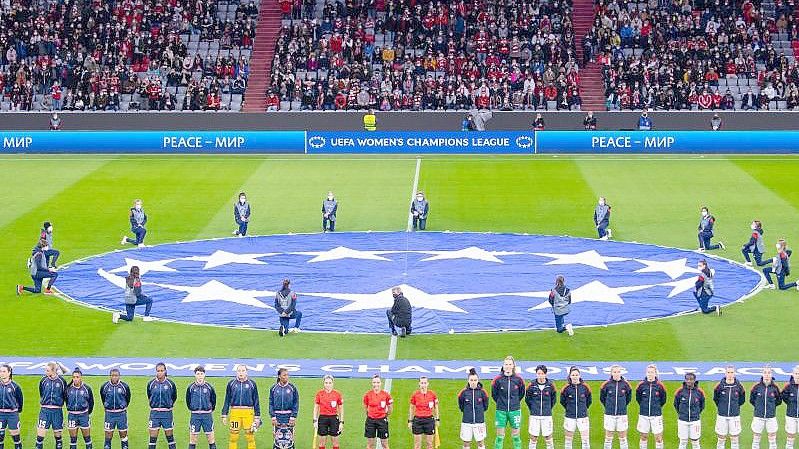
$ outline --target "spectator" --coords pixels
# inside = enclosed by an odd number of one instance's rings
[[[711,120],[711,128],[713,131],[717,131],[721,129],[722,124],[722,120],[718,114],[714,114]]]
[[[639,118],[638,123],[638,127],[639,131],[648,131],[652,129],[652,120],[648,116],[647,110],[644,110]]]
[[[58,115],[57,113],[53,113],[50,119],[49,124],[49,129],[53,131],[57,131],[61,129],[62,124],[62,120],[61,119]]]
[[[587,115],[584,119],[583,121],[584,129],[587,130],[592,130],[590,131],[596,130],[597,126],[597,120],[592,111],[589,111]]]

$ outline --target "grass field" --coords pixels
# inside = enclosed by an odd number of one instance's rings
[[[12,290],[16,282],[30,282],[23,263],[44,220],[54,222],[56,247],[62,251],[62,263],[115,249],[128,227],[125,213],[133,198],[142,198],[150,218],[147,244],[226,236],[233,228],[229,206],[243,189],[253,205],[252,234],[319,231],[318,205],[326,191],[334,190],[340,202],[339,230],[404,230],[417,160],[409,158],[239,157],[4,157],[0,168],[0,236],[1,301],[4,321],[3,354],[22,356],[264,357],[385,359],[390,344],[387,336],[301,334],[281,341],[271,332],[200,327],[154,322],[115,327],[108,314],[43,296],[16,297]],[[730,247],[723,255],[740,262],[739,246],[747,240],[750,220],[763,220],[768,249],[779,236],[793,242],[797,235],[799,192],[799,159],[787,157],[728,158],[722,157],[528,157],[508,158],[424,157],[418,183],[431,202],[430,230],[499,231],[594,237],[590,217],[596,197],[604,194],[612,205],[614,238],[695,249],[699,206],[707,204],[718,220],[715,234]],[[796,292],[763,291],[747,301],[729,306],[721,319],[696,315],[602,328],[580,329],[572,339],[550,332],[417,336],[399,342],[397,359],[500,359],[509,353],[522,360],[620,360],[797,361]],[[349,405],[343,448],[362,446],[362,412],[356,404],[368,386],[367,380],[338,380]],[[443,448],[458,448],[455,395],[464,382],[436,381],[432,384],[444,403]],[[413,381],[395,381],[392,388],[399,405],[392,424],[394,447],[410,447],[410,436],[403,428]],[[135,390],[131,413],[132,447],[144,447],[146,413],[142,378],[130,379]],[[23,422],[26,446],[33,446],[37,379],[18,377],[28,397]],[[297,380],[303,395],[301,425],[310,428],[311,400],[320,380]],[[601,445],[601,406],[592,408],[592,444]],[[667,416],[667,448],[676,447],[674,418],[671,408]],[[712,404],[705,414],[704,445],[712,444]],[[180,401],[177,425],[183,429],[188,423]],[[310,430],[299,436],[300,448],[310,446]],[[258,435],[261,448],[271,444],[266,431]],[[100,429],[102,414],[94,416],[95,428]],[[750,432],[744,431],[743,444],[748,444]],[[102,380],[89,379],[96,388]],[[563,419],[559,409],[555,425]]]

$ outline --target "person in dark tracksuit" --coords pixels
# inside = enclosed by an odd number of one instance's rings
[[[663,416],[663,407],[667,401],[667,392],[664,385],[657,377],[658,373],[657,368],[653,363],[646,367],[646,377],[636,386],[636,400],[639,405],[639,416],[637,426],[637,430],[640,436],[639,448],[643,449],[648,447],[648,438],[650,431],[655,439],[655,449],[664,449],[663,433],[664,429]]]
[[[93,392],[90,386],[84,383],[82,379],[82,371],[78,368],[74,368],[72,375],[72,379],[67,388],[67,397],[66,406],[68,414],[67,419],[67,427],[70,438],[69,449],[77,449],[78,439],[78,429],[80,429],[86,449],[92,449],[93,446],[91,436],[90,417],[94,407],[94,399]]]
[[[410,212],[412,216],[412,223],[414,232],[418,229],[424,231],[426,228],[426,223],[429,212],[429,204],[425,197],[423,191],[418,191],[410,207]]]
[[[245,192],[240,192],[238,200],[233,207],[233,214],[237,227],[232,234],[240,237],[245,237],[247,233],[251,212],[251,208],[247,200]]]
[[[111,449],[114,430],[116,430],[120,438],[122,449],[128,449],[129,444],[128,439],[127,406],[128,408],[131,398],[131,390],[127,383],[120,380],[120,371],[115,368],[110,370],[109,375],[109,380],[102,385],[99,391],[105,412],[104,421],[105,438],[104,445],[104,449]]]
[[[557,402],[557,391],[553,382],[546,377],[547,369],[546,365],[540,365],[536,367],[536,379],[531,382],[526,390],[525,401],[530,412],[528,428],[529,440],[529,449],[535,449],[537,444],[537,440],[539,436],[544,437],[546,449],[554,449],[554,443],[553,437],[554,427],[552,412]]]
[[[293,333],[299,332],[302,316],[302,312],[296,309],[297,301],[297,296],[295,292],[290,289],[290,279],[284,279],[282,285],[282,289],[276,293],[274,306],[279,316],[280,325],[279,330],[279,336],[284,336],[290,332]],[[295,326],[289,329],[291,319],[295,319]]]
[[[216,394],[213,386],[205,381],[205,369],[202,365],[194,368],[195,377],[195,381],[187,387],[186,394],[186,403],[191,415],[189,429],[190,433],[188,449],[196,449],[199,433],[205,432],[210,449],[216,449],[213,413],[216,406]]]
[[[727,366],[725,372],[725,377],[719,382],[716,385],[713,392],[713,400],[717,407],[717,415],[715,427],[715,431],[717,435],[717,449],[724,449],[727,437],[729,436],[731,449],[739,449],[739,436],[742,428],[741,423],[740,410],[745,401],[746,392],[743,386],[738,380],[735,375],[735,368],[732,366]]]
[[[721,306],[709,306],[709,301],[714,295],[714,272],[707,264],[706,260],[702,259],[698,263],[697,267],[700,272],[695,283],[694,294],[695,297],[703,314],[709,314],[715,312],[719,317],[722,313]]]
[[[20,433],[20,413],[22,412],[24,401],[23,392],[19,385],[13,381],[13,369],[9,364],[0,365],[0,448],[4,447],[5,435],[6,431],[10,434],[13,441],[14,449],[22,449],[22,445]]]
[[[485,441],[487,434],[485,419],[485,413],[489,407],[489,400],[488,396],[479,380],[477,372],[474,368],[471,368],[468,375],[467,386],[458,393],[458,406],[462,414],[460,433],[460,437],[464,448],[470,447],[472,440],[477,442],[478,449],[485,449]]]
[[[711,240],[714,235],[713,231],[715,223],[715,219],[709,212],[707,207],[703,206],[701,209],[701,215],[698,229],[699,251],[702,252],[708,250],[723,249],[725,248],[724,243],[720,241],[716,244],[711,244]]]
[[[329,191],[326,198],[323,202],[321,207],[323,232],[335,232],[336,218],[338,204],[332,191]]]
[[[609,227],[609,223],[611,212],[611,206],[606,203],[606,197],[600,197],[596,206],[593,217],[594,224],[598,234],[598,237],[602,240],[607,240],[612,237],[612,231]]]
[[[693,449],[700,449],[701,425],[701,414],[705,407],[705,395],[703,391],[699,386],[695,373],[686,373],[684,382],[681,387],[676,391],[673,404],[678,416],[678,434],[679,442],[678,449],[686,449],[689,439]]]
[[[571,367],[569,371],[568,384],[560,391],[560,403],[564,407],[565,411],[564,427],[565,431],[565,449],[572,449],[572,443],[575,430],[579,430],[581,438],[581,449],[590,449],[590,426],[589,422],[588,411],[592,403],[592,393],[590,387],[581,379],[580,370],[576,367]]]
[[[742,252],[746,266],[753,266],[752,259],[753,256],[755,265],[763,266],[769,263],[767,262],[763,262],[762,258],[765,251],[765,246],[763,238],[763,230],[761,221],[755,220],[750,224],[751,232],[749,241],[742,246]]]
[[[572,299],[570,289],[565,286],[565,277],[557,274],[554,288],[550,291],[548,300],[551,306],[555,319],[557,333],[567,332],[570,337],[574,335],[573,327],[571,323],[564,324],[566,317],[570,312]]]
[[[277,373],[277,381],[270,390],[269,399],[269,412],[273,428],[277,428],[280,426],[294,427],[298,414],[300,402],[299,393],[295,385],[289,382],[289,375],[288,370],[284,368],[280,368]]]
[[[525,397],[526,392],[525,381],[517,372],[517,367],[513,356],[507,356],[503,361],[501,373],[493,379],[491,395],[496,404],[495,419],[496,434],[495,449],[502,449],[504,442],[506,427],[510,424],[513,449],[521,449],[521,439],[520,432],[522,415],[521,404]]]
[[[227,383],[221,419],[224,425],[229,425],[229,449],[237,449],[241,432],[245,432],[245,438],[247,442],[247,449],[256,449],[255,432],[261,425],[260,400],[257,385],[253,380],[249,379],[246,365],[240,364],[236,366],[236,377]]]
[[[399,335],[400,337],[404,337],[412,332],[412,308],[409,301],[404,295],[399,286],[392,288],[392,295],[394,299],[392,307],[386,313],[390,330],[393,336]]]
[[[600,388],[600,401],[603,405],[604,409],[604,428],[605,432],[604,449],[612,449],[614,434],[618,435],[619,441],[620,449],[629,449],[627,435],[628,425],[627,407],[631,401],[633,396],[632,388],[628,381],[624,379],[621,373],[621,366],[614,364],[611,368],[611,378],[603,383]]]
[[[763,269],[763,273],[766,277],[768,284],[764,287],[770,289],[775,288],[771,274],[776,274],[778,286],[780,290],[786,290],[797,287],[796,282],[785,283],[786,277],[790,275],[790,258],[792,251],[787,249],[787,245],[784,239],[780,239],[776,245],[777,251],[777,255],[772,258],[772,265]]]
[[[120,319],[130,322],[133,321],[135,314],[135,307],[145,305],[144,321],[151,321],[154,319],[150,315],[153,302],[151,298],[143,294],[140,270],[138,266],[132,266],[128,276],[126,277],[125,284],[124,300],[126,309],[126,314],[122,315],[118,312],[113,312],[112,317],[112,322],[117,324]]]
[[[25,291],[36,294],[42,292],[42,287],[44,279],[49,279],[43,293],[48,295],[52,294],[51,288],[58,277],[58,272],[53,268],[47,267],[46,251],[49,250],[46,240],[42,239],[34,249],[33,254],[30,259],[29,273],[33,281],[33,287],[29,287],[18,284],[16,286],[16,293],[19,297]]]
[[[53,225],[49,221],[45,221],[39,235],[39,241],[44,240],[47,242],[48,250],[44,252],[46,257],[47,263],[49,268],[57,268],[57,261],[60,255],[60,251],[55,249],[53,243]]]
[[[146,213],[144,212],[142,200],[136,199],[133,204],[133,206],[129,211],[129,219],[131,230],[135,236],[135,240],[126,236],[122,236],[121,244],[124,245],[127,243],[134,245],[136,245],[141,248],[145,246],[143,242],[147,231],[146,226],[148,218]]]
[[[796,437],[799,432],[799,364],[793,368],[792,374],[788,382],[785,384],[781,393],[782,400],[786,405],[786,416],[785,420],[786,440],[786,449],[793,449]]]
[[[751,428],[753,434],[752,449],[758,449],[763,431],[765,430],[767,434],[769,449],[777,449],[777,438],[778,424],[776,416],[776,409],[782,402],[782,397],[781,392],[773,377],[772,367],[765,366],[760,381],[753,386],[750,392],[750,397],[749,401],[754,407]]]
[[[149,449],[155,449],[159,433],[159,429],[163,429],[168,445],[168,449],[175,449],[176,445],[173,434],[174,428],[173,409],[177,399],[177,391],[175,383],[167,377],[167,371],[164,363],[158,363],[156,366],[156,376],[147,383],[147,395],[150,407],[149,422]]]
[[[55,449],[63,449],[62,437],[63,423],[63,410],[66,400],[67,385],[63,378],[58,374],[59,367],[57,363],[53,362],[48,362],[45,368],[45,374],[39,382],[40,409],[37,428],[36,449],[42,449],[44,439],[48,428],[52,428],[55,441]]]

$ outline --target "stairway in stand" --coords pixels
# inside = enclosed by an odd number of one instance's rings
[[[256,33],[250,64],[250,73],[245,94],[245,99],[242,111],[247,112],[265,112],[266,98],[266,90],[269,83],[276,41],[282,27],[280,7],[277,0],[262,0],[259,7],[259,14]]]
[[[581,64],[580,77],[580,90],[583,103],[582,108],[583,111],[605,111],[605,103],[604,90],[602,76],[602,67],[594,62],[590,62],[585,66],[582,65],[583,57],[583,39],[590,29],[594,20],[594,10],[593,0],[573,0],[573,21],[575,37],[576,52],[578,60]]]

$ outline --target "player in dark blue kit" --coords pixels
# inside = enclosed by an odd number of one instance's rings
[[[136,199],[132,208],[130,208],[129,214],[129,218],[131,229],[135,236],[135,239],[128,238],[127,236],[123,236],[121,242],[122,246],[128,243],[135,245],[141,248],[145,246],[143,242],[146,234],[147,233],[146,226],[148,218],[146,213],[143,211],[142,200]]]
[[[703,206],[701,209],[701,216],[698,228],[699,252],[703,252],[707,250],[725,249],[724,243],[719,241],[717,244],[711,244],[711,240],[714,235],[713,230],[715,223],[715,219],[709,212],[707,207]]]
[[[254,432],[261,426],[260,409],[260,401],[256,383],[248,377],[247,366],[239,363],[236,367],[236,378],[231,380],[227,384],[221,419],[223,424],[227,425],[229,420],[229,449],[237,449],[240,433],[244,431],[248,449],[256,449],[256,442]]]
[[[45,376],[41,379],[39,384],[40,404],[41,408],[39,413],[37,429],[36,449],[42,449],[44,439],[48,428],[52,428],[55,441],[55,449],[62,449],[63,412],[63,408],[66,401],[66,395],[67,385],[63,378],[59,376],[58,371],[59,367],[57,363],[53,362],[49,362],[45,368]]]
[[[191,413],[190,424],[190,441],[188,447],[190,449],[196,449],[199,432],[205,432],[210,449],[216,449],[213,414],[216,406],[216,394],[213,386],[205,381],[205,368],[202,366],[197,366],[194,371],[195,375],[195,382],[189,385],[186,392],[186,404]]]
[[[128,385],[124,382],[120,380],[120,373],[118,369],[112,369],[109,374],[110,380],[104,383],[100,389],[100,396],[105,410],[104,423],[105,438],[104,443],[104,449],[111,449],[114,430],[116,429],[120,439],[122,449],[128,449],[128,435],[127,408],[130,403],[131,397],[131,391]]]
[[[155,449],[159,433],[159,429],[163,428],[169,449],[175,449],[176,445],[173,433],[174,424],[173,417],[173,410],[177,397],[177,391],[175,383],[171,380],[167,378],[167,371],[164,363],[158,363],[156,366],[156,377],[148,382],[147,387],[147,395],[150,407],[149,424],[149,449]]]
[[[14,445],[14,449],[22,449],[22,444],[20,434],[20,423],[19,416],[23,407],[23,394],[19,385],[13,381],[13,371],[10,365],[0,365],[0,449],[4,448],[4,442],[6,430],[11,435]]]
[[[94,399],[93,392],[90,386],[84,383],[82,379],[82,371],[76,367],[72,374],[72,380],[67,388],[67,397],[66,406],[68,414],[67,421],[67,427],[70,438],[70,449],[77,449],[77,439],[78,429],[80,429],[85,445],[86,449],[92,449],[90,417],[94,407]]]
[[[289,375],[288,370],[284,368],[279,368],[277,375],[277,381],[270,390],[269,399],[269,411],[272,423],[275,430],[275,449],[292,449],[294,446],[293,432],[289,433],[284,430],[288,428],[293,429],[297,418],[300,403],[298,390],[293,384],[289,382]],[[282,434],[283,438],[279,438]]]

